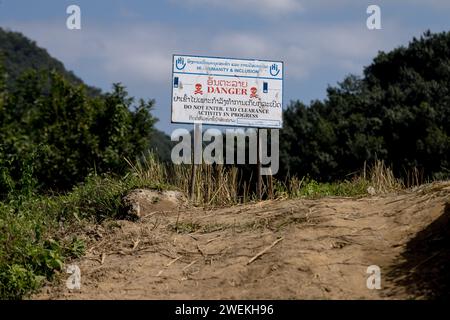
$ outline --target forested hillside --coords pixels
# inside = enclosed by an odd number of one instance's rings
[[[94,167],[102,172],[102,161],[92,155],[97,154],[109,143],[104,141],[108,137],[101,138],[101,132],[106,133],[105,128],[93,127],[101,124],[97,121],[107,121],[98,119],[93,115],[111,111],[100,107],[103,101],[117,102],[128,108],[132,108],[132,98],[128,96],[123,86],[115,86],[116,94],[102,93],[100,89],[87,85],[71,71],[66,70],[62,62],[50,56],[47,51],[20,33],[0,29],[0,82],[3,92],[3,107],[0,122],[2,126],[0,134],[2,138],[1,146],[3,153],[0,157],[4,161],[11,161],[11,157],[23,157],[20,152],[28,151],[32,144],[35,149],[39,144],[46,145],[48,157],[53,157],[53,161],[64,163],[50,167],[42,163],[42,172],[37,174],[50,178],[45,185],[54,187],[69,186],[76,182],[82,181],[88,172]],[[138,153],[150,150],[157,152],[162,160],[167,161],[170,157],[169,136],[153,127],[154,119],[148,128],[128,128],[133,123],[121,124],[127,128],[147,135],[139,138],[143,145],[136,149],[136,145],[128,146],[127,156],[132,156],[132,152]],[[59,137],[59,145],[47,140],[59,135],[49,132],[56,130],[55,126],[71,131],[65,140]],[[89,138],[78,132],[82,126],[85,129],[90,126],[99,133],[90,132],[93,136]],[[87,144],[100,143],[98,147],[87,147]],[[45,111],[47,102],[52,111]],[[147,105],[149,109],[154,102],[150,100]],[[52,115],[48,114],[43,118],[45,112],[56,112]],[[55,106],[56,99],[59,99],[60,106]],[[47,134],[43,134],[40,130],[45,128]],[[54,174],[58,175],[57,181],[53,180]],[[13,165],[11,170],[15,171],[18,167]],[[38,166],[40,159],[35,159]],[[56,173],[50,174],[47,169]],[[63,118],[59,118],[66,112]],[[108,117],[104,113],[103,118]],[[115,157],[123,157],[124,154]],[[114,168],[108,166],[108,170]]]
[[[22,188],[26,168],[32,168],[33,186],[42,190],[67,190],[93,172],[99,173],[106,172],[123,173],[126,165],[124,157],[133,159],[152,149],[160,153],[160,159],[167,160],[170,156],[168,136],[154,128],[154,124],[157,120],[150,113],[155,101],[137,101],[127,93],[124,86],[115,84],[111,93],[103,93],[98,89],[85,85],[82,80],[66,69],[62,63],[49,55],[46,50],[41,48],[20,33],[5,31],[0,28],[0,165],[2,172],[0,179],[0,194],[5,195],[10,191]]]
[[[397,175],[410,180],[415,176],[422,180],[448,178],[450,173],[450,32],[435,34],[427,32],[419,39],[415,39],[406,47],[400,47],[388,53],[380,52],[365,69],[362,77],[348,76],[337,87],[329,87],[325,101],[313,101],[309,106],[299,102],[293,102],[284,113],[284,126],[281,136],[281,148],[283,172],[300,176],[309,175],[313,178],[326,181],[345,178],[350,173],[360,170],[365,162],[371,163],[377,160],[383,160],[392,167]]]
[[[12,87],[21,74],[26,71],[31,69],[36,70],[54,70],[60,74],[71,83],[75,85],[83,84],[83,81],[72,72],[65,69],[63,63],[52,57],[48,53],[46,49],[37,46],[37,44],[20,33],[5,30],[0,27],[0,59],[3,60],[4,70],[7,75],[6,84]],[[91,95],[96,95],[100,94],[100,89],[90,86],[86,86],[87,92]]]

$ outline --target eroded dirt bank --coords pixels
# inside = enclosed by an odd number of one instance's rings
[[[81,268],[81,290],[68,290],[63,280],[55,286],[47,286],[34,299],[392,299],[419,299],[449,296],[450,234],[450,182],[427,185],[416,190],[393,194],[356,199],[334,198],[267,201],[257,204],[210,210],[183,207],[167,210],[160,206],[156,212],[144,207],[139,222],[123,221],[107,222],[86,232],[89,244],[87,255],[78,261],[73,261]],[[371,264],[381,267],[382,290],[370,290],[366,287],[367,269]]]

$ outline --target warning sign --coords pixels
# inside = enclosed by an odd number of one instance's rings
[[[282,120],[283,77],[284,71],[283,61],[272,61],[181,55],[173,55],[172,95],[172,123],[198,123],[218,125],[256,127],[261,128],[282,128]]]

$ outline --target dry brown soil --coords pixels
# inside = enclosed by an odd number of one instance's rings
[[[69,274],[62,274],[59,283],[46,286],[34,299],[418,299],[449,297],[450,253],[450,182],[440,182],[399,193],[359,198],[328,198],[266,201],[254,204],[214,209],[190,208],[181,204],[161,206],[157,197],[140,207],[140,219],[136,221],[109,221],[81,230],[88,244],[87,253],[81,260],[72,261],[81,268],[81,290],[68,290],[64,283]],[[382,289],[370,290],[366,287],[367,269],[369,265],[378,265],[381,269]],[[158,210],[152,210],[153,203]]]

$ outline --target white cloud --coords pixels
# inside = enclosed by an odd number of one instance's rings
[[[126,28],[101,26],[90,26],[78,31],[70,31],[56,23],[10,23],[14,27],[33,39],[37,40],[38,44],[48,49],[50,53],[65,62],[68,67],[77,70],[83,70],[86,60],[90,61],[98,73],[110,83],[118,81],[129,83],[146,82],[150,84],[163,84],[170,80],[171,64],[171,54],[178,53],[284,60],[286,64],[286,74],[292,79],[303,79],[320,68],[344,69],[348,72],[360,72],[363,63],[375,55],[379,49],[388,49],[399,44],[398,38],[404,31],[394,25],[384,26],[397,32],[369,32],[363,23],[357,24],[322,26],[307,24],[296,24],[282,28],[257,31],[233,31],[211,32],[193,28],[175,29],[168,25],[152,23],[128,25]]]
[[[172,54],[177,53],[281,60],[285,62],[285,74],[290,87],[299,87],[314,77],[319,72],[324,81],[330,81],[350,73],[361,73],[363,67],[377,54],[378,50],[389,50],[401,44],[406,44],[413,35],[418,36],[422,31],[400,26],[384,20],[382,31],[370,31],[366,29],[364,15],[360,21],[345,24],[336,22],[327,25],[321,22],[284,22],[274,26],[255,30],[251,28],[211,30],[203,26],[179,28],[163,23],[142,23],[128,22],[126,26],[114,25],[83,25],[82,30],[72,31],[67,30],[62,22],[18,22],[10,21],[1,24],[23,33],[48,50],[50,54],[63,61],[68,69],[72,69],[89,84],[107,88],[114,82],[121,82],[128,86],[132,95],[139,97],[157,97],[156,115],[166,124],[170,122],[169,116],[171,65]],[[302,98],[297,91],[288,98]]]
[[[213,7],[220,8],[250,16],[256,14],[260,14],[275,18],[283,18],[279,15],[294,13],[302,10],[301,1],[297,0],[226,0],[228,1],[220,0],[172,0],[172,2],[180,3],[184,6],[206,7],[210,8]]]
[[[277,20],[285,19],[287,15],[291,15],[295,13],[305,13],[318,10],[322,11],[333,10],[340,7],[352,10],[352,8],[368,6],[372,4],[380,5],[384,9],[388,10],[391,5],[403,5],[408,7],[415,6],[420,8],[427,7],[436,10],[445,10],[450,9],[450,0],[398,0],[394,2],[391,0],[379,0],[375,1],[365,0],[313,0],[220,0],[171,0],[171,2],[182,5],[185,7],[197,8],[221,8],[231,12],[239,13],[242,15],[251,16],[257,14]]]
[[[95,62],[98,73],[112,80],[109,82],[120,81],[125,83],[129,80],[146,81],[153,83],[161,82],[162,78],[170,78],[171,54],[175,49],[178,43],[183,43],[182,35],[169,28],[157,24],[137,25],[127,26],[127,28],[102,26],[86,27],[78,31],[69,31],[59,23],[9,23],[14,29],[22,32],[27,36],[36,41],[38,45],[47,49],[50,54],[63,61],[70,68],[83,69],[83,63],[87,60]]]
[[[385,27],[390,30],[395,30],[395,32],[374,32],[367,30],[364,23],[358,24],[351,24],[327,26],[319,26],[308,24],[297,24],[289,26],[285,29],[276,29],[258,33],[254,32],[238,32],[226,33],[215,37],[212,43],[212,49],[219,54],[239,57],[283,60],[286,64],[286,75],[293,79],[304,79],[319,69],[327,69],[342,70],[346,73],[361,73],[363,65],[376,55],[379,50],[389,50],[399,45],[409,37],[408,32],[393,23],[386,23]]]
[[[450,9],[450,1],[446,0],[410,0],[412,1],[408,1],[408,5],[427,6],[431,7],[432,8],[440,10],[441,9]]]

